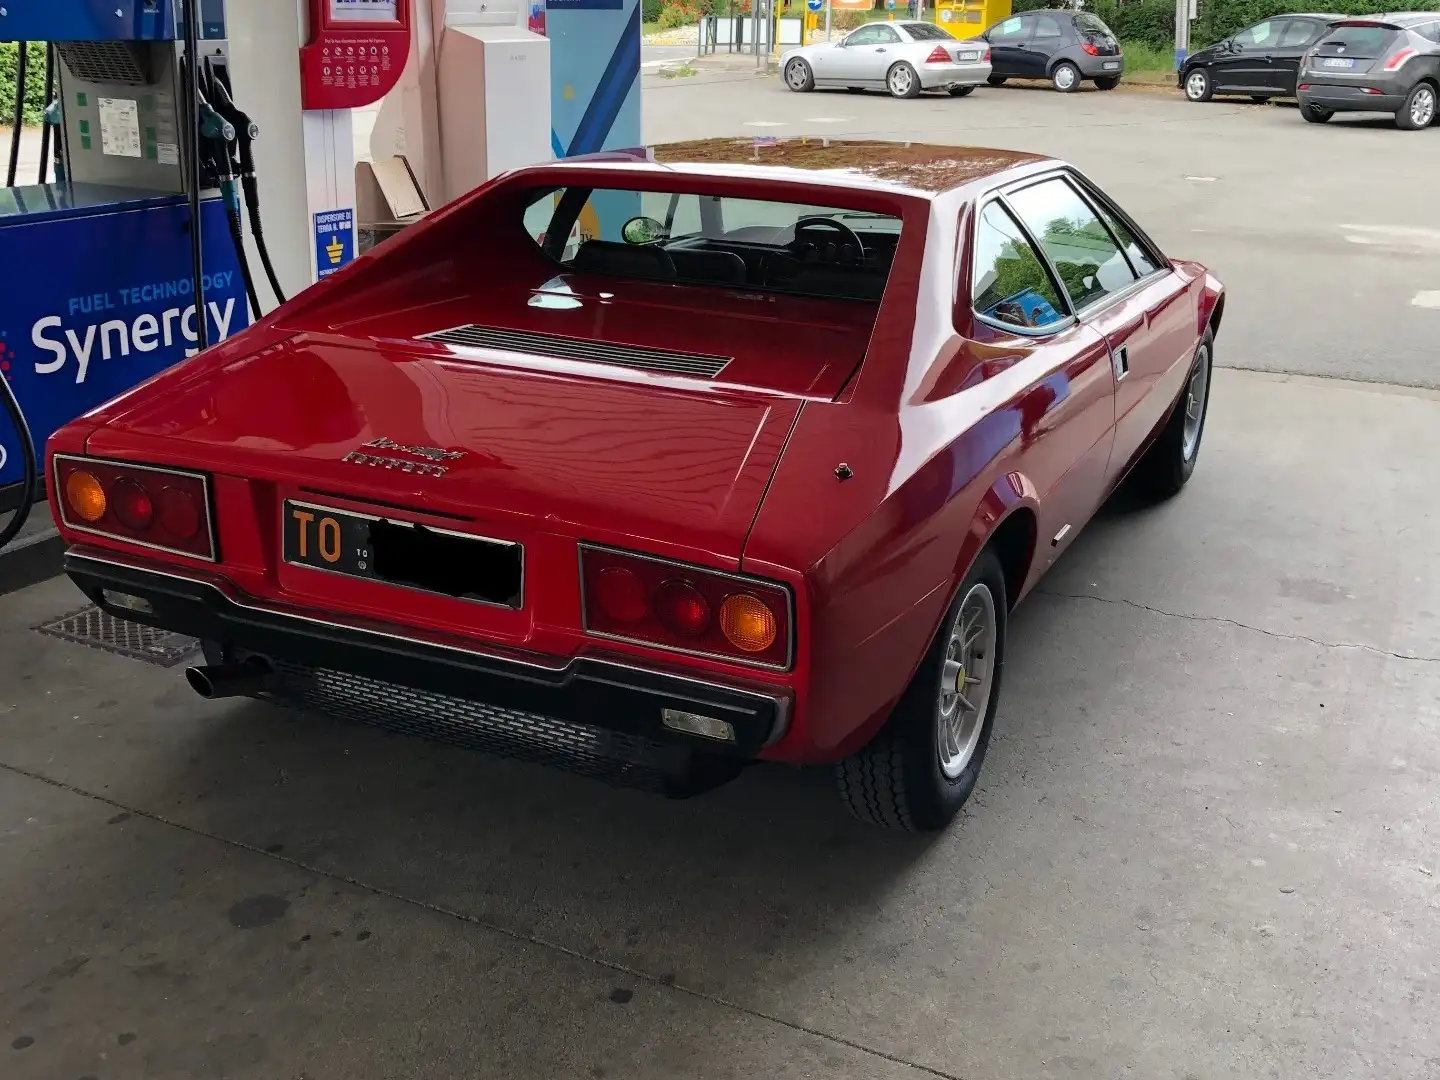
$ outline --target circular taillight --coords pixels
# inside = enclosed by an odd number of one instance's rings
[[[92,474],[83,470],[77,470],[68,477],[65,484],[65,496],[67,504],[82,520],[91,523],[99,522],[105,515],[107,508],[107,498],[103,487],[98,479]]]
[[[121,479],[112,484],[111,501],[115,516],[128,528],[135,531],[142,531],[148,529],[154,517],[154,504],[148,492],[139,484],[132,480]]]
[[[760,653],[770,648],[775,642],[778,630],[776,617],[769,607],[757,598],[746,594],[736,594],[727,598],[722,605],[720,613],[720,627],[727,640],[739,650],[749,653]]]
[[[191,495],[176,488],[166,487],[160,492],[158,500],[160,525],[169,538],[178,541],[189,541],[199,532],[202,520],[199,506]]]
[[[656,606],[659,619],[666,628],[682,636],[699,637],[709,629],[711,621],[711,605],[698,590],[686,582],[672,580],[663,584],[657,593]]]
[[[648,613],[644,586],[638,575],[627,569],[612,566],[602,571],[595,580],[594,597],[601,611],[611,618],[624,623],[638,622]]]

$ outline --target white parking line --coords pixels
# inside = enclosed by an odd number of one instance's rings
[[[743,126],[762,127],[775,127],[786,126],[785,122],[765,121],[749,121],[743,123]]]
[[[1412,306],[1435,309],[1440,309],[1440,290],[1420,291],[1412,298],[1410,302]]]
[[[825,123],[825,124],[850,122],[856,118],[852,117],[807,117],[804,122],[811,123]]]

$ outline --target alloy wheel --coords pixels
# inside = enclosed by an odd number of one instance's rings
[[[941,670],[937,710],[937,750],[941,770],[948,779],[955,780],[961,775],[974,757],[990,704],[994,683],[998,628],[994,594],[982,580],[973,585],[962,602],[951,629]]]
[[[1188,383],[1183,404],[1185,411],[1181,450],[1184,461],[1188,462],[1193,459],[1198,449],[1208,397],[1208,383],[1210,372],[1210,358],[1208,345],[1202,345]]]
[[[1436,113],[1436,97],[1434,91],[1427,86],[1422,86],[1412,99],[1410,106],[1410,119],[1415,128],[1419,129],[1427,127],[1434,121]]]
[[[889,87],[892,93],[897,97],[906,95],[910,91],[912,83],[912,76],[908,68],[902,65],[893,69],[889,78]]]
[[[1207,88],[1208,78],[1203,72],[1196,71],[1187,78],[1185,86],[1187,97],[1194,102],[1202,99]]]
[[[803,61],[795,60],[787,67],[785,76],[787,84],[791,90],[799,92],[806,88],[808,75]]]

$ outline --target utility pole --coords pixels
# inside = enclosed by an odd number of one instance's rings
[[[1175,25],[1175,69],[1178,73],[1187,55],[1190,36],[1190,21],[1193,17],[1192,11],[1194,0],[1176,0]]]
[[[827,42],[831,40],[832,0],[825,0],[825,32]]]

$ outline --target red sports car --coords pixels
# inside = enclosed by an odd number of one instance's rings
[[[259,695],[687,795],[732,777],[748,761],[833,764],[843,799],[861,819],[908,830],[944,828],[974,789],[997,710],[1009,613],[1126,475],[1159,497],[1177,492],[1192,475],[1203,431],[1223,287],[1199,264],[1168,259],[1131,218],[1078,171],[1058,161],[1004,151],[893,143],[766,139],[706,141],[561,161],[505,174],[368,254],[249,329],[60,430],[48,445],[47,480],[74,581],[111,614],[200,638],[208,661],[186,675],[203,696]]]

